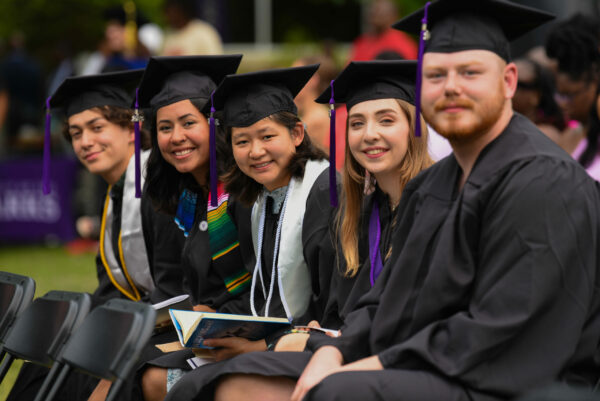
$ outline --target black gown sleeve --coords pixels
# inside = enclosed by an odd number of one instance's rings
[[[336,265],[336,255],[333,228],[337,208],[332,207],[330,203],[329,186],[329,169],[327,168],[319,176],[314,183],[307,199],[302,231],[303,255],[310,272],[312,285],[312,292],[311,301],[307,313],[297,320],[299,324],[306,323],[311,320],[322,321],[324,312],[329,295],[330,282]],[[341,181],[338,174],[337,189],[339,195],[341,185]]]
[[[142,225],[149,265],[155,288],[147,297],[151,303],[156,303],[185,293],[183,285],[183,273],[181,265],[181,256],[185,238],[182,232],[173,221],[173,217],[161,212],[154,210],[151,200],[144,194],[141,201]]]
[[[340,337],[334,338],[324,335],[311,335],[305,349],[315,352],[320,348],[324,346],[334,346],[339,349],[343,356],[345,364],[364,357],[370,356],[369,336],[372,329],[373,321],[379,302],[380,295],[387,281],[389,270],[384,268],[382,273],[373,287],[359,299],[355,307],[344,319],[344,323],[340,329],[342,334]]]
[[[597,252],[588,252],[599,247],[598,191],[573,162],[557,169],[556,161],[541,159],[519,167],[520,171],[496,189],[484,205],[474,205],[463,199],[463,213],[469,213],[462,233],[479,232],[478,242],[467,237],[458,240],[465,247],[474,248],[477,269],[467,307],[449,316],[433,321],[405,340],[378,353],[385,368],[404,369],[429,367],[450,376],[460,376],[462,381],[475,387],[484,381],[489,388],[511,388],[511,383],[537,383],[552,377],[560,377],[560,371],[573,356],[574,348],[591,323],[587,314],[592,303],[598,304]],[[596,317],[596,333],[587,340],[597,341],[598,319]],[[448,258],[456,258],[457,247]],[[553,171],[553,178],[548,178],[547,171]]]

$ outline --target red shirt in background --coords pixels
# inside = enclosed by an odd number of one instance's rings
[[[379,54],[385,51],[394,51],[398,53],[405,59],[409,60],[416,59],[418,54],[418,46],[408,35],[393,28],[388,28],[385,32],[380,35],[376,36],[372,34],[364,34],[358,37],[353,43],[350,60],[355,61],[364,61],[373,60]]]

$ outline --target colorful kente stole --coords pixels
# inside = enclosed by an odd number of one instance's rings
[[[217,206],[211,206],[211,195],[209,194],[207,205],[207,217],[209,237],[209,245],[214,266],[221,272],[226,271],[233,273],[227,275],[224,280],[228,292],[232,294],[238,294],[247,288],[250,283],[251,275],[243,266],[236,266],[241,259],[237,229],[227,212],[229,194],[224,189],[224,184],[219,182],[217,188],[218,199]]]
[[[225,192],[223,183],[219,182],[217,188],[218,199],[217,206],[211,206],[211,196],[209,192],[207,207],[207,222],[199,222],[200,230],[208,230],[209,238],[209,247],[214,271],[218,272],[219,276],[224,277],[224,282],[228,292],[233,295],[243,292],[249,285],[251,281],[251,275],[244,267],[240,265],[242,260],[239,249],[239,243],[237,229],[227,212],[229,194]],[[192,191],[184,190],[180,197],[176,214],[174,220],[187,238],[194,225],[197,194]]]

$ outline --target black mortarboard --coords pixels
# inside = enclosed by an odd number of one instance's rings
[[[504,0],[437,0],[429,5],[426,23],[429,32],[424,51],[431,52],[451,53],[466,50],[488,50],[497,54],[506,61],[510,60],[509,42],[554,18],[550,13]],[[403,18],[392,26],[396,29],[416,34],[421,31],[425,12],[425,7]]]
[[[193,99],[204,100],[207,105],[211,94],[226,75],[235,73],[241,61],[242,55],[224,55],[220,56],[191,56],[169,57],[151,57],[139,87],[139,101],[140,107],[150,107],[154,110],[185,99]]]
[[[50,109],[60,109],[67,118],[82,111],[101,106],[113,106],[130,109],[134,96],[135,89],[143,74],[143,69],[128,71],[66,78],[56,90],[52,96],[47,99],[46,104],[47,109],[43,159],[43,175],[42,182],[44,194],[50,194],[50,175],[51,117]]]
[[[340,73],[333,83],[334,103],[346,103],[348,110],[358,103],[369,100],[392,98],[404,100],[414,105],[415,99],[415,82],[417,62],[413,61],[395,60],[397,61],[358,61],[350,62],[346,68]],[[328,87],[316,100],[317,103],[330,103],[332,88]]]
[[[249,126],[262,119],[278,112],[285,111],[297,114],[297,108],[293,100],[319,67],[318,63],[306,66],[267,70],[235,75],[228,75],[214,93],[214,108],[224,110],[224,120],[226,125],[236,127],[244,127]]]
[[[209,147],[210,157],[209,161],[210,169],[210,194],[212,206],[217,206],[218,197],[217,192],[216,145],[215,132],[214,109],[209,107],[211,95],[226,75],[235,73],[242,59],[242,55],[221,55],[219,56],[190,56],[168,57],[154,57],[150,59],[138,90],[138,95],[136,99],[136,114],[138,107],[151,107],[153,111],[165,106],[187,99],[202,102],[203,111],[210,111],[209,125],[210,129]]]
[[[65,79],[50,98],[50,107],[53,109],[60,109],[68,117],[94,107],[109,105],[130,109],[133,101],[135,90],[145,70],[139,69],[130,71],[73,77]]]

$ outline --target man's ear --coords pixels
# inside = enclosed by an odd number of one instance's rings
[[[504,68],[503,77],[503,81],[505,93],[505,99],[512,99],[516,91],[518,82],[518,72],[517,68],[515,64],[511,62],[507,64]]]

